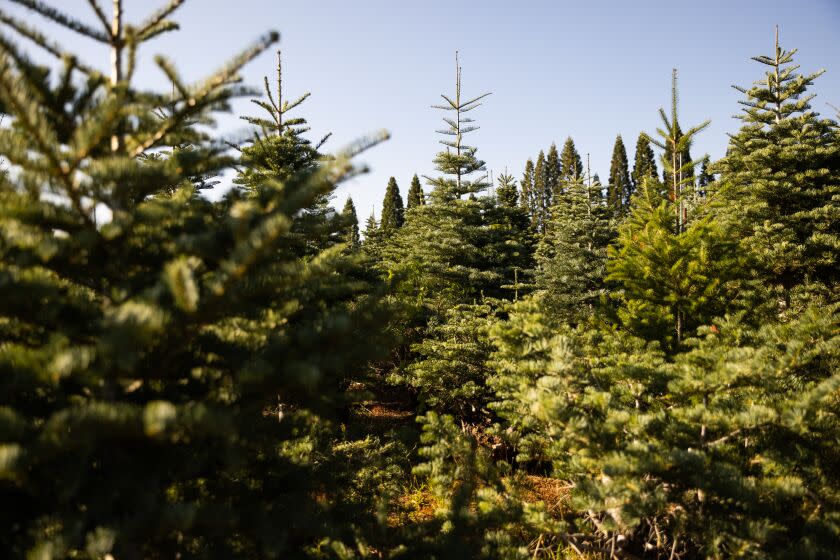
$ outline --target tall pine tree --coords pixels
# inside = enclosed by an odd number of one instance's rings
[[[615,214],[624,214],[628,208],[633,189],[632,182],[629,171],[626,150],[620,134],[616,138],[611,161],[609,180],[607,188],[607,204]]]
[[[642,131],[637,140],[632,173],[632,187],[634,191],[642,186],[646,179],[658,181],[658,171],[654,153],[651,147],[649,137]]]
[[[583,176],[583,164],[580,156],[571,137],[568,137],[565,142],[560,156],[561,172],[561,184],[565,184]]]
[[[425,205],[425,196],[418,176],[415,174],[412,179],[407,195],[406,206],[406,210],[409,210],[415,207]]]
[[[404,209],[403,202],[395,177],[390,177],[384,196],[382,211],[380,218],[380,228],[384,235],[389,236],[402,226],[404,222]]]
[[[831,120],[822,118],[809,107],[813,96],[806,90],[822,72],[800,75],[793,60],[796,50],[785,51],[778,45],[778,29],[773,54],[752,58],[767,68],[765,75],[750,88],[737,87],[745,95],[741,129],[731,139],[727,155],[714,166],[720,173],[717,190],[718,216],[740,243],[742,252],[748,260],[744,281],[744,289],[767,301],[779,311],[784,311],[800,296],[804,302],[821,293],[824,298],[832,290],[837,297],[838,259],[840,252],[840,217],[837,210],[840,197],[840,147],[837,124]],[[804,288],[807,293],[795,294]]]

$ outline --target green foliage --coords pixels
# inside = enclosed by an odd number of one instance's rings
[[[567,183],[583,176],[583,165],[574,143],[571,137],[567,137],[560,155],[561,177],[560,183],[563,185]]]
[[[426,336],[421,342],[412,346],[412,350],[417,357],[403,372],[395,372],[390,379],[394,382],[407,384],[415,389],[421,402],[425,405],[439,411],[448,411],[456,414],[460,417],[477,419],[487,415],[485,409],[489,394],[486,385],[489,357],[492,350],[489,339],[488,332],[497,312],[497,304],[489,301],[476,304],[462,304],[446,310],[442,318],[432,317],[426,329]]]
[[[599,193],[600,185],[585,182],[580,177],[565,184],[565,191],[551,210],[551,218],[539,243],[536,258],[538,264],[537,285],[543,293],[542,300],[561,322],[576,323],[592,316],[599,301],[607,293],[605,281],[606,272],[607,248],[614,236],[611,209],[601,203]]]
[[[498,201],[501,206],[512,209],[518,207],[519,197],[516,181],[513,176],[505,172],[498,177],[498,185],[496,189],[496,196]]]
[[[622,215],[628,211],[633,190],[628,164],[626,150],[622,139],[619,134],[616,138],[611,161],[609,180],[607,190],[607,204],[615,214]]]
[[[634,192],[644,184],[645,180],[658,180],[658,173],[654,153],[650,145],[649,137],[643,131],[637,139],[633,170],[631,174],[632,178],[632,187]]]
[[[676,349],[685,335],[701,325],[708,325],[716,315],[722,311],[727,299],[726,282],[727,274],[731,274],[731,257],[726,258],[728,241],[710,217],[691,220],[685,229],[678,228],[680,203],[673,203],[661,195],[662,185],[646,181],[634,195],[631,212],[620,227],[615,248],[610,248],[610,259],[607,264],[608,280],[616,283],[620,289],[614,296],[619,301],[618,316],[621,324],[631,332],[647,340],[657,340],[670,349]]]
[[[390,177],[383,200],[383,206],[379,225],[383,235],[389,236],[403,225],[404,221],[404,210],[402,198],[395,177]]]
[[[425,205],[425,196],[418,176],[415,174],[412,179],[407,196],[406,210],[409,210],[414,207]]]
[[[426,536],[413,551],[423,557],[446,559],[473,558],[528,558],[529,554],[522,537],[522,502],[502,482],[501,475],[506,471],[506,464],[494,464],[486,450],[479,446],[475,438],[457,427],[452,417],[430,412],[418,418],[423,425],[420,454],[424,460],[414,468],[415,474],[426,477],[433,494],[441,505],[427,528]]]
[[[837,256],[840,252],[840,215],[837,210],[840,197],[840,146],[836,122],[819,117],[809,106],[813,97],[806,90],[822,72],[801,76],[792,60],[797,50],[785,51],[779,46],[777,34],[774,54],[752,59],[769,68],[764,77],[750,89],[738,88],[746,97],[743,101],[742,127],[731,139],[727,155],[713,167],[721,176],[715,189],[717,200],[716,214],[729,233],[739,241],[741,251],[748,259],[742,289],[750,306],[759,306],[765,301],[774,312],[788,313],[791,307],[800,308],[814,297],[836,297],[838,265]]]
[[[483,162],[476,157],[477,148],[462,143],[462,136],[478,129],[473,119],[464,115],[481,106],[481,100],[491,94],[486,93],[468,100],[461,100],[461,80],[462,70],[456,53],[456,72],[455,95],[451,98],[445,94],[440,95],[447,104],[432,106],[437,109],[454,112],[454,118],[444,117],[443,120],[447,127],[436,132],[451,138],[440,141],[447,149],[438,153],[434,160],[435,166],[442,176],[435,178],[426,178],[434,188],[431,195],[434,202],[444,202],[462,197],[467,194],[476,193],[487,187],[486,173],[473,181],[469,175],[486,170]]]
[[[343,242],[352,250],[357,250],[360,246],[359,224],[355,206],[351,197],[348,197],[343,208],[341,215],[345,225],[343,236]]]
[[[288,557],[323,539],[354,543],[362,526],[376,526],[371,499],[359,500],[342,467],[348,454],[334,443],[341,434],[337,423],[347,399],[344,388],[369,359],[382,355],[381,334],[386,314],[372,285],[358,279],[358,259],[336,249],[319,250],[302,259],[292,236],[315,237],[298,218],[355,171],[349,157],[379,139],[368,140],[333,158],[294,168],[312,152],[292,138],[267,157],[281,169],[296,169],[284,176],[265,174],[252,193],[235,189],[215,203],[198,196],[191,177],[224,169],[230,162],[219,147],[185,131],[186,123],[208,122],[210,111],[244,90],[231,84],[238,70],[277,39],[272,33],[198,86],[186,86],[170,71],[174,92],[168,96],[133,89],[133,50],[140,39],[175,26],[163,19],[181,3],[173,2],[144,26],[126,27],[106,42],[132,54],[115,73],[116,81],[98,80],[73,119],[41,94],[40,81],[10,40],[0,43],[0,96],[14,126],[0,130],[0,142],[15,172],[0,192],[0,283],[16,298],[5,298],[0,307],[0,546],[11,557],[65,558]],[[172,150],[167,157],[143,157],[158,149],[180,145],[189,136],[194,148]],[[357,503],[354,527],[341,523],[345,503]],[[58,22],[60,17],[39,3],[24,3]],[[356,344],[357,332],[371,333],[366,345]],[[95,210],[112,216],[98,225]]]

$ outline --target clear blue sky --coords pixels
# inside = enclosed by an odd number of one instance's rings
[[[404,197],[412,174],[432,174],[440,115],[429,106],[454,89],[454,50],[461,51],[464,95],[494,92],[474,114],[482,129],[468,136],[495,175],[506,168],[520,178],[525,160],[571,134],[581,154],[590,153],[592,167],[605,181],[616,133],[623,135],[631,161],[636,137],[641,130],[653,132],[658,123],[657,109],[669,103],[671,67],[680,71],[680,117],[684,127],[709,118],[713,123],[698,139],[692,154],[720,157],[726,148],[727,133],[736,130],[739,95],[730,84],[747,85],[761,77],[762,67],[748,59],[757,54],[772,54],[774,24],[780,24],[783,48],[798,48],[802,71],[828,70],[814,85],[816,111],[833,114],[826,102],[840,106],[840,0],[706,0],[699,2],[652,0],[527,1],[387,0],[190,0],[174,15],[182,30],[153,42],[141,55],[139,80],[150,86],[165,86],[165,80],[150,60],[159,51],[172,57],[188,80],[199,80],[263,32],[273,28],[281,33],[286,97],[313,92],[299,114],[310,119],[313,140],[330,130],[335,134],[327,145],[334,150],[366,133],[386,127],[393,139],[362,156],[373,171],[342,188],[334,201],[339,208],[348,194],[353,196],[362,222],[380,202],[389,176],[396,176]],[[56,31],[55,38],[90,61],[105,67],[108,55],[94,43]],[[247,83],[259,86],[263,75],[274,71],[274,52],[259,57],[243,72]],[[128,20],[138,21],[165,0],[126,0]],[[53,0],[49,3],[94,22],[84,0]],[[220,130],[228,134],[243,127],[235,118],[222,119]],[[236,109],[252,111],[245,101]],[[6,2],[4,8],[21,13]]]

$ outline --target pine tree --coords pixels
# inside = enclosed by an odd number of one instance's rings
[[[561,178],[560,183],[563,185],[583,176],[583,166],[581,158],[576,149],[574,142],[570,136],[565,141],[560,157],[561,171]]]
[[[417,206],[421,206],[425,204],[425,198],[420,181],[417,175],[415,174],[412,179],[407,196],[407,201],[406,210],[409,210]]]
[[[607,204],[615,214],[625,214],[628,208],[633,189],[629,171],[626,150],[620,134],[616,138],[611,161],[609,180],[607,190]]]
[[[695,168],[698,162],[693,161],[690,154],[691,136],[708,125],[708,121],[684,133],[683,132],[678,121],[676,109],[678,104],[677,69],[672,69],[672,106],[670,120],[662,108],[659,113],[665,128],[658,131],[663,140],[659,142],[649,137],[650,141],[664,150],[662,158],[663,168],[663,183],[668,192],[669,199],[673,202],[683,196],[683,192],[689,192],[693,194],[695,185],[694,178]]]
[[[462,143],[463,135],[478,129],[473,120],[465,115],[482,105],[480,101],[491,94],[486,93],[465,101],[461,100],[461,69],[457,53],[456,54],[456,82],[454,99],[442,94],[446,105],[436,105],[432,108],[454,112],[454,118],[443,117],[443,120],[447,127],[436,132],[454,138],[440,141],[447,149],[438,153],[434,161],[436,169],[443,174],[436,178],[428,178],[429,182],[434,188],[432,198],[436,203],[462,197],[467,194],[480,192],[488,186],[486,173],[473,180],[468,179],[471,174],[485,171],[484,162],[476,158],[477,148]]]
[[[714,174],[711,173],[709,167],[711,165],[710,158],[707,154],[701,161],[701,167],[699,175],[697,177],[697,185],[698,195],[702,197],[706,196],[711,187],[711,183],[715,181]]]
[[[547,190],[547,183],[546,164],[544,152],[540,151],[536,160],[536,164],[534,170],[533,183],[534,205],[536,214],[535,227],[538,232],[543,232],[545,227],[547,211],[545,194]]]
[[[268,118],[243,115],[242,119],[258,128],[251,144],[240,149],[241,158],[245,165],[241,171],[234,179],[234,184],[250,196],[259,197],[273,196],[273,182],[284,183],[301,174],[310,174],[315,172],[324,157],[319,151],[330,135],[326,135],[314,146],[304,135],[309,129],[306,119],[301,117],[288,118],[288,113],[297,108],[311,95],[307,92],[292,101],[284,100],[282,73],[282,53],[277,50],[276,92],[272,92],[268,77],[264,76],[264,89],[267,100],[255,99],[250,100],[267,113]],[[331,192],[322,194],[315,203],[306,208],[294,218],[294,224],[286,239],[302,255],[312,256],[320,251],[342,241],[342,225],[330,203]]]
[[[513,176],[505,172],[498,177],[498,185],[496,191],[496,196],[501,206],[512,209],[518,207],[519,198],[516,181]]]
[[[680,128],[677,111],[678,105],[677,70],[672,69],[672,87],[670,119],[661,107],[659,112],[664,128],[656,129],[661,139],[659,141],[649,136],[649,141],[663,150],[662,160],[664,182],[668,200],[672,203],[677,216],[676,227],[678,233],[684,230],[689,218],[689,208],[698,203],[695,186],[694,171],[700,161],[691,160],[689,156],[690,147],[695,135],[707,127],[711,121],[707,121],[684,132]]]
[[[840,246],[840,219],[836,210],[840,193],[840,147],[837,125],[833,120],[821,118],[809,108],[813,95],[806,90],[822,72],[800,75],[792,59],[797,50],[785,51],[778,45],[778,30],[772,56],[757,56],[752,59],[769,68],[764,77],[749,89],[737,87],[744,95],[743,126],[731,139],[727,154],[713,169],[721,174],[717,186],[718,216],[726,225],[730,234],[739,240],[742,253],[747,260],[742,289],[753,301],[744,305],[754,307],[761,298],[781,313],[790,308],[799,297],[803,300],[797,306],[827,290],[836,292]]]
[[[529,158],[526,163],[521,184],[520,206],[525,210],[530,217],[532,228],[536,229],[540,214],[539,215],[537,200],[534,187],[534,162]]]
[[[351,197],[348,197],[346,201],[341,214],[345,224],[344,241],[352,251],[358,249],[360,245],[359,224],[355,206]]]
[[[245,64],[270,47],[278,35],[270,33],[199,85],[185,85],[164,56],[155,59],[175,87],[166,95],[133,87],[136,49],[147,40],[178,27],[167,18],[182,4],[174,0],[139,26],[123,23],[123,3],[116,0],[111,20],[91,1],[100,25],[92,26],[38,2],[18,2],[32,11],[107,46],[114,64],[107,80],[26,24],[2,12],[5,25],[69,62],[68,82],[79,88],[78,104],[48,105],[63,95],[56,89],[46,96],[24,53],[6,37],[0,43],[0,100],[13,126],[0,129],[0,148],[13,170],[0,186],[0,266],[4,289],[19,296],[0,301],[0,548],[8,557],[63,558],[287,557],[326,541],[339,548],[364,541],[357,528],[376,525],[373,506],[350,491],[347,450],[334,444],[340,433],[336,422],[349,376],[381,353],[384,316],[370,285],[348,280],[346,274],[358,268],[355,257],[330,248],[305,261],[286,242],[295,218],[354,172],[348,151],[279,183],[271,178],[259,197],[234,189],[215,202],[198,195],[191,177],[224,172],[233,162],[222,147],[189,130],[188,123],[212,123],[212,111],[244,93],[234,78]],[[356,530],[338,522],[348,516],[347,506],[355,509]],[[378,339],[359,346],[358,332],[367,332]],[[98,224],[96,209],[111,211],[109,220]],[[378,445],[354,442],[374,454]],[[175,149],[189,137],[192,149]],[[161,150],[169,150],[167,157],[147,157]]]
[[[650,145],[649,137],[642,131],[637,140],[632,175],[632,189],[634,192],[644,183],[645,179],[654,180],[658,180],[658,172],[654,153]]]
[[[391,177],[386,188],[380,220],[380,229],[386,237],[391,235],[404,224],[404,210],[402,198],[395,178]]]
[[[562,176],[562,167],[556,144],[552,143],[548,151],[546,158],[546,194],[544,195],[545,207],[550,208],[558,199],[562,192],[561,178]]]
[[[566,184],[565,191],[551,210],[551,217],[547,225],[545,235],[539,242],[536,258],[538,264],[537,283],[546,306],[560,322],[577,323],[592,315],[600,298],[606,294],[605,278],[606,274],[607,247],[614,236],[610,209],[600,203],[600,193],[593,195],[593,191],[601,188],[598,183],[584,182],[582,176]]]

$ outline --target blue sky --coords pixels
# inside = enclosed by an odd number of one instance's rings
[[[360,0],[189,0],[174,16],[182,30],[158,39],[141,52],[138,80],[150,87],[165,87],[166,81],[150,60],[158,52],[172,57],[187,80],[199,80],[267,29],[280,31],[286,98],[308,91],[313,94],[298,112],[309,119],[314,140],[331,130],[334,134],[326,147],[336,149],[367,133],[386,128],[393,138],[362,156],[373,171],[341,188],[334,203],[339,206],[352,194],[362,222],[375,206],[378,211],[388,178],[395,175],[404,196],[412,174],[434,174],[431,162],[438,147],[439,112],[429,107],[454,88],[454,52],[461,51],[464,96],[494,92],[473,115],[482,129],[467,136],[495,175],[506,168],[519,178],[527,158],[571,135],[582,154],[590,153],[592,169],[606,179],[615,134],[622,134],[631,160],[638,132],[656,130],[658,108],[669,104],[671,67],[680,73],[680,121],[686,127],[711,118],[712,125],[698,137],[692,154],[724,155],[728,132],[736,131],[739,94],[730,84],[748,85],[762,76],[762,67],[748,58],[772,53],[774,24],[780,24],[783,48],[798,48],[802,71],[828,70],[814,85],[814,109],[833,116],[827,102],[840,106],[840,0],[708,0],[701,2],[650,0],[528,1]],[[108,54],[95,43],[54,30],[54,37],[91,63],[106,67]],[[247,83],[259,86],[263,75],[274,72],[273,51],[250,63],[243,75]],[[127,19],[136,22],[164,1],[126,0]],[[51,4],[93,22],[84,0],[51,0]],[[230,117],[220,120],[220,133],[242,131],[244,123]],[[249,102],[237,105],[238,112],[252,111]],[[22,14],[20,9],[5,3],[4,9]]]

